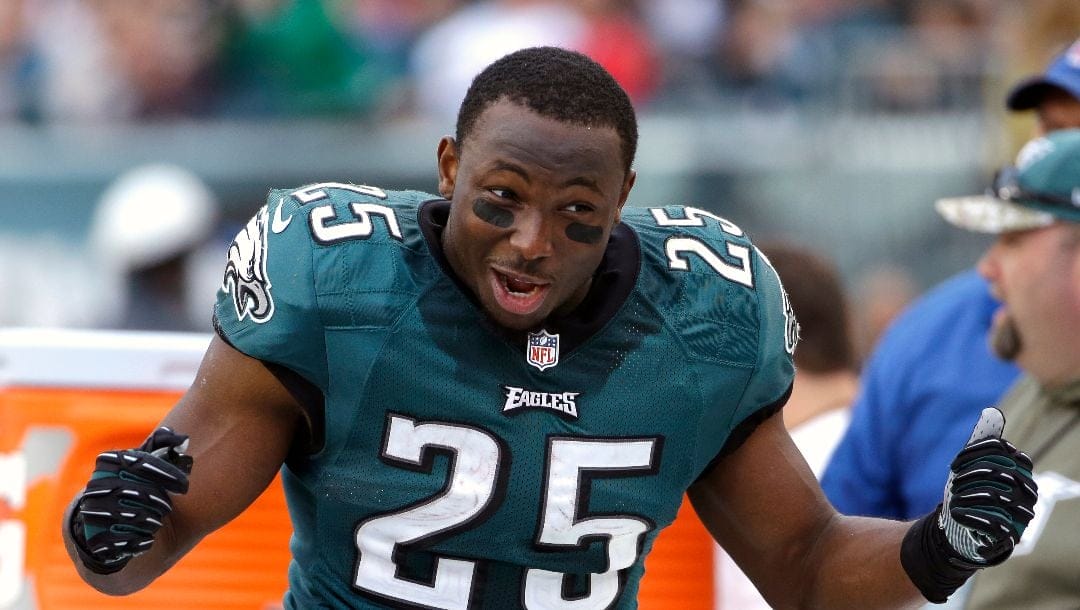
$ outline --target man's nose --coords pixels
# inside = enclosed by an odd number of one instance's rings
[[[545,218],[543,214],[534,210],[520,211],[510,238],[510,245],[526,260],[534,260],[551,256],[554,251],[552,236],[555,223],[550,219]]]
[[[998,272],[998,257],[997,253],[999,245],[996,241],[991,247],[986,250],[977,262],[976,269],[981,276],[989,281],[995,280]]]

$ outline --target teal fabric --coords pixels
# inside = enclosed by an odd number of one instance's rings
[[[1020,196],[1015,201],[1037,210],[1047,212],[1065,221],[1080,222],[1080,128],[1055,131],[1027,144],[1017,160],[1019,186],[1026,191],[1059,198],[1060,203],[1050,203]]]

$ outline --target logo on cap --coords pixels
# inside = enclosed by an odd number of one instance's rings
[[[1080,66],[1080,40],[1076,40],[1067,50],[1065,54],[1068,63],[1074,66]]]
[[[541,371],[559,364],[559,334],[549,334],[546,330],[542,330],[538,333],[528,333],[526,361]]]

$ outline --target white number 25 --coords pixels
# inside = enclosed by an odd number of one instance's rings
[[[685,271],[690,269],[689,261],[685,255],[694,254],[698,256],[723,277],[748,287],[753,287],[753,280],[749,247],[727,242],[726,247],[727,254],[738,262],[733,264],[723,258],[698,238],[687,236],[673,236],[666,241],[665,247],[670,269]],[[687,206],[684,210],[685,218],[671,218],[664,208],[653,208],[649,210],[660,227],[672,227],[705,226],[705,219],[709,218],[717,222],[721,230],[729,235],[742,236],[743,232],[738,226],[723,218],[707,211]]]
[[[366,519],[356,530],[355,540],[359,555],[353,585],[359,589],[386,599],[432,608],[467,609],[472,595],[477,561],[440,557],[435,560],[434,576],[427,584],[399,577],[394,557],[400,545],[423,545],[424,540],[441,539],[467,528],[482,515],[488,514],[504,483],[502,445],[494,436],[477,428],[442,422],[419,422],[404,416],[390,414],[383,457],[414,469],[424,462],[425,450],[441,450],[453,453],[446,484],[440,493],[400,510]],[[590,576],[589,596],[565,600],[562,596],[564,574],[538,569],[527,569],[522,597],[526,608],[589,610],[607,608],[621,593],[620,572],[637,562],[640,538],[654,526],[646,519],[631,515],[592,517],[577,515],[584,471],[595,477],[654,474],[658,458],[655,438],[609,439],[587,438],[551,438],[548,442],[542,511],[535,543],[539,548],[576,548],[589,536],[607,538],[608,571]]]

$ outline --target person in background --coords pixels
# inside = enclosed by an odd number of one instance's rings
[[[69,556],[82,579],[104,593],[127,594],[150,585],[202,539],[250,506],[280,471],[293,525],[286,608],[635,608],[645,557],[687,496],[709,530],[775,606],[881,608],[944,600],[977,570],[1005,561],[1030,518],[1036,495],[1025,454],[1003,439],[1001,413],[989,408],[953,467],[942,505],[913,523],[837,515],[784,427],[781,411],[791,392],[797,323],[776,273],[737,225],[704,210],[676,205],[648,208],[624,206],[636,180],[637,118],[628,95],[602,66],[580,53],[551,46],[511,52],[480,71],[465,94],[454,135],[440,138],[436,147],[438,195],[335,182],[275,190],[230,246],[215,307],[215,330],[193,384],[139,448],[100,453],[85,489],[74,497],[62,521]]]
[[[995,18],[997,65],[1002,78],[987,89],[986,93],[993,102],[996,117],[1004,126],[1004,136],[1010,147],[991,165],[1000,165],[1011,161],[1021,146],[1035,134],[1037,115],[1031,112],[1013,112],[1006,106],[997,106],[997,100],[1006,98],[1016,87],[1016,83],[1029,78],[1039,78],[1038,73],[1044,72],[1049,60],[1076,41],[1080,31],[1080,3],[1051,0],[1032,0],[1022,3],[1003,3],[996,6]]]
[[[650,30],[644,26],[636,3],[625,0],[482,0],[467,3],[419,35],[410,57],[412,91],[416,111],[422,116],[437,120],[454,117],[473,76],[490,62],[511,51],[536,45],[548,45],[571,49],[584,54],[603,66],[627,93],[635,107],[640,109],[650,101],[661,84],[662,68]]]
[[[33,60],[33,54],[27,30],[26,0],[9,0],[0,4],[0,122],[22,117],[26,111],[31,95],[27,90],[29,85],[27,72]]]
[[[577,0],[575,4],[583,14],[586,24],[582,38],[575,48],[596,61],[606,69],[626,91],[636,108],[646,107],[663,81],[663,69],[651,30],[644,25],[638,4],[630,0]]]
[[[815,476],[820,476],[828,459],[848,424],[849,408],[858,387],[858,375],[849,304],[839,273],[832,262],[819,253],[807,247],[778,242],[761,244],[760,248],[781,279],[799,324],[799,343],[794,355],[796,370],[792,393],[783,411],[784,424]],[[717,607],[726,610],[767,610],[770,606],[731,558],[720,549],[717,556],[719,598]]]
[[[1002,168],[986,195],[938,200],[937,209],[946,220],[962,229],[998,235],[996,240],[978,262],[977,269],[1001,303],[993,315],[989,341],[997,355],[1019,366],[1024,373],[1001,400],[1000,407],[1009,420],[1012,438],[1032,449],[1035,479],[1043,493],[1008,570],[991,569],[972,580],[958,598],[967,597],[963,607],[970,610],[1002,608],[1080,608],[1080,565],[1074,560],[1080,544],[1080,425],[1080,194],[1080,129],[1059,130],[1029,142],[1019,153],[1015,167]]]
[[[34,9],[33,36],[40,63],[35,79],[37,89],[34,113],[45,122],[93,122],[163,120],[194,116],[208,116],[215,110],[218,60],[225,37],[228,11],[225,3],[215,0],[149,0],[132,3],[125,0],[68,1],[28,3]]]
[[[1077,39],[1051,63],[1043,74],[1031,77],[1018,83],[1007,97],[1006,104],[1011,111],[1023,111],[1032,110],[1036,113],[1039,132],[1046,133],[1060,129],[1080,127],[1080,39]]]
[[[995,403],[1020,373],[1015,365],[991,353],[986,338],[994,312],[1000,307],[986,281],[974,270],[967,270],[935,287],[900,315],[885,333],[863,369],[860,393],[852,408],[852,422],[833,455],[822,478],[822,486],[831,502],[844,514],[910,519],[924,513],[940,501],[939,489],[944,482],[945,472],[957,448],[963,445],[971,425],[984,407]],[[1040,131],[1044,133],[1068,127],[1080,127],[1080,39],[1053,60],[1043,74],[1019,82],[1008,95],[1005,103],[1011,111],[1035,111]]]
[[[221,80],[218,110],[226,116],[283,117],[349,117],[379,121],[394,103],[395,92],[403,75],[397,59],[391,57],[388,50],[375,44],[367,31],[355,25],[357,8],[346,2],[315,2],[308,0],[234,0],[231,5],[229,35],[222,47],[220,66]]]
[[[861,366],[868,358],[876,344],[884,332],[896,317],[920,295],[920,288],[911,269],[904,265],[884,262],[872,266],[864,270],[855,278],[850,292],[852,303],[857,304],[852,313],[853,327],[853,339],[856,350],[856,362]]]
[[[106,298],[112,296],[116,301],[103,306],[104,312],[97,325],[102,327],[137,330],[210,331],[204,303],[213,293],[213,281],[208,286],[200,271],[200,255],[204,252],[215,230],[219,213],[216,196],[200,178],[191,171],[172,164],[154,163],[135,167],[121,174],[104,190],[93,216],[88,243],[91,253],[110,282],[106,283]]]
[[[411,86],[415,111],[420,115],[440,122],[454,118],[474,75],[491,62],[510,52],[532,46],[547,45],[576,49],[587,30],[587,22],[582,11],[574,4],[557,0],[480,0],[466,3],[419,35],[412,49],[409,60]]]

